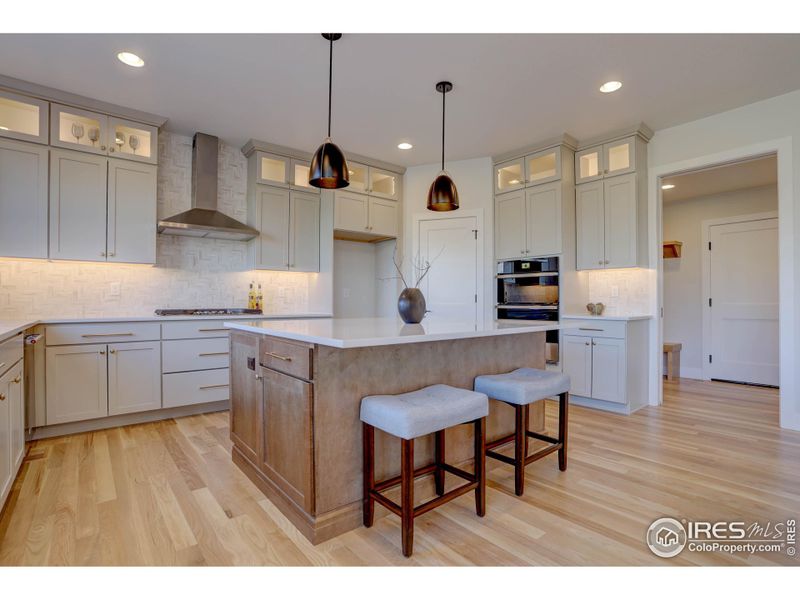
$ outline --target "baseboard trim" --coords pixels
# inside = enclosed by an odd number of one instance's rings
[[[44,426],[36,428],[26,437],[27,441],[31,441],[106,429],[123,426],[157,421],[206,413],[229,410],[230,404],[228,400],[204,403],[122,415],[118,415],[85,421]]]

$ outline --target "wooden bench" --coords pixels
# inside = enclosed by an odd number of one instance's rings
[[[682,344],[680,343],[669,343],[665,342],[663,345],[663,351],[665,359],[665,366],[664,370],[665,376],[668,381],[674,381],[680,377],[680,355]]]

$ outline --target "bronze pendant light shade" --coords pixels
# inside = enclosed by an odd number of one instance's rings
[[[312,159],[309,171],[309,184],[314,187],[325,189],[339,189],[349,186],[349,173],[347,163],[343,153],[338,146],[331,141],[332,72],[332,64],[333,42],[341,38],[342,33],[323,33],[322,36],[330,43],[329,64],[329,81],[328,124],[327,137],[315,153]]]
[[[429,188],[427,200],[427,209],[433,211],[446,211],[457,210],[459,206],[458,192],[455,184],[444,168],[445,144],[445,95],[453,89],[453,84],[447,81],[443,81],[436,84],[436,91],[442,94],[442,167],[440,172]]]

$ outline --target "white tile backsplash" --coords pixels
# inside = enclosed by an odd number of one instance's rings
[[[601,302],[606,306],[604,314],[611,316],[650,314],[650,299],[651,273],[649,269],[635,268],[613,269],[583,271],[587,278],[589,302],[596,303]]]
[[[73,317],[98,317],[147,314],[160,307],[246,307],[249,282],[261,283],[265,298],[265,313],[300,313],[309,311],[309,282],[316,274],[259,271],[249,270],[247,264],[247,245],[241,242],[168,236],[157,236],[157,265],[151,266],[59,261],[0,259],[0,318],[35,316],[44,318]],[[174,215],[191,207],[191,137],[162,132],[159,137],[158,218]],[[219,159],[219,210],[242,222],[247,220],[246,195],[247,161],[238,148],[221,143]]]

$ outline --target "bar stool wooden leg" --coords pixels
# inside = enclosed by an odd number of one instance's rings
[[[401,519],[402,547],[403,555],[407,557],[411,556],[413,551],[414,495],[414,440],[401,439]]]
[[[435,433],[435,462],[436,468],[434,472],[435,488],[436,494],[440,496],[444,494],[445,472],[442,466],[445,462],[445,431],[443,430]]]
[[[374,513],[374,501],[371,496],[370,492],[374,485],[374,427],[363,422],[362,432],[363,444],[363,523],[365,527],[370,527],[373,525]]]
[[[522,496],[524,492],[524,477],[527,440],[527,425],[525,417],[526,413],[524,409],[527,406],[515,405],[515,456],[514,460],[515,476],[515,495]]]
[[[568,415],[569,393],[565,392],[559,395],[559,427],[558,440],[562,444],[558,452],[559,469],[564,472],[567,468],[567,453]]]
[[[475,428],[474,437],[474,471],[478,486],[475,490],[476,506],[476,514],[481,517],[485,516],[486,508],[486,481],[485,440],[486,428],[485,417],[474,421]]]

